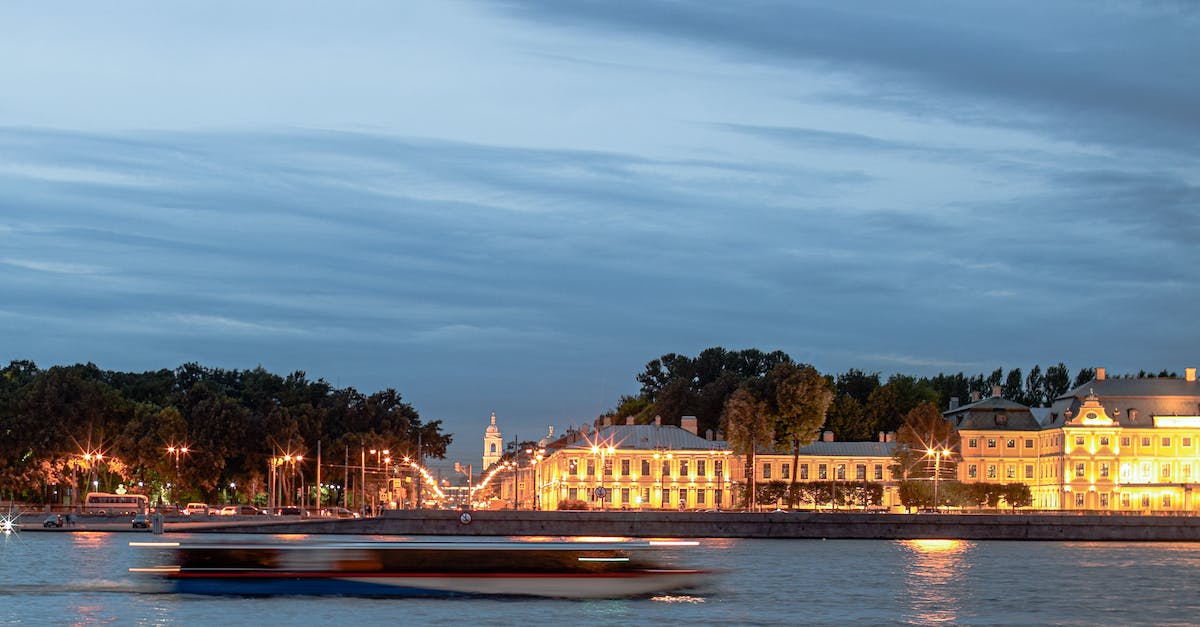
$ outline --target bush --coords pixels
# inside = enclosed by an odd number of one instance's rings
[[[558,503],[557,509],[562,510],[585,510],[589,509],[587,504],[585,501],[578,499],[566,499]]]

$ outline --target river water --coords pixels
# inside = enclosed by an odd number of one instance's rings
[[[687,565],[723,570],[701,589],[657,597],[593,601],[513,598],[379,599],[336,597],[208,597],[162,593],[128,568],[150,565],[146,549],[128,546],[131,540],[186,538],[187,534],[167,534],[158,539],[144,534],[27,532],[0,538],[0,624],[210,625],[215,624],[358,625],[446,623],[500,625],[557,624],[605,625],[697,623],[735,625],[957,624],[982,625],[1200,625],[1200,544],[1176,543],[1011,542],[842,540],[706,540],[681,556]]]

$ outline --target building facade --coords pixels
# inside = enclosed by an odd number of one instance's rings
[[[490,423],[486,428],[483,440],[484,444],[481,469],[488,469],[494,464],[498,462],[503,454],[503,441],[501,433],[497,425],[495,412],[491,413]]]
[[[1042,421],[1034,419],[1031,409],[995,396],[944,413],[956,426],[962,442],[957,477],[963,482],[1024,483],[1031,488],[1035,510],[1165,513],[1196,512],[1200,507],[1200,481],[1200,388],[1194,367],[1186,369],[1184,378],[1108,378],[1104,368],[1098,368],[1094,379],[1055,399]]]

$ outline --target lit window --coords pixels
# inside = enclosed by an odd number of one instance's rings
[[[763,479],[771,479],[772,472],[772,467],[770,463],[764,463],[762,466],[762,475],[761,475]]]
[[[1100,477],[1105,478],[1109,477],[1110,473],[1110,468],[1108,462],[1103,462],[1100,464],[1099,473]]]
[[[629,476],[631,468],[631,461],[628,457],[621,460],[621,474],[624,476]]]
[[[1110,438],[1107,436],[1101,436],[1100,439],[1100,446],[1102,446],[1106,447],[1110,445]]]
[[[800,480],[809,480],[809,468],[808,464],[801,464],[799,468],[800,468]]]
[[[570,459],[568,462],[568,475],[578,475],[578,459]]]
[[[1109,506],[1109,493],[1100,493],[1100,507],[1103,509],[1107,509]]]
[[[987,441],[987,448],[996,448],[996,440],[990,437]]]
[[[611,476],[613,473],[613,459],[606,458],[603,463],[603,472],[605,476]]]
[[[1120,441],[1122,447],[1129,447],[1131,444],[1131,438],[1127,436],[1123,436]]]
[[[968,467],[968,477],[972,479],[977,478],[977,465],[971,463]]]
[[[1031,464],[1027,464],[1025,467],[1025,479],[1034,479],[1034,466]]]
[[[596,460],[590,459],[586,461],[586,474],[589,476],[593,476],[596,474],[595,461]]]
[[[689,460],[685,459],[680,460],[680,472],[679,470],[681,476],[687,476],[689,473]]]
[[[790,463],[781,463],[781,479],[791,479],[791,467]]]
[[[1085,477],[1085,464],[1081,462],[1076,464],[1075,471],[1075,477]]]
[[[669,460],[664,460],[661,465],[661,477],[668,477],[670,474],[670,468],[671,464]]]
[[[1084,446],[1085,444],[1085,440],[1084,436],[1076,436],[1075,439],[1075,445],[1078,446]]]
[[[1148,437],[1142,437],[1141,440],[1141,446],[1145,447],[1149,447],[1151,442],[1151,438],[1147,436]]]
[[[1081,492],[1077,492],[1075,495],[1075,506],[1079,508],[1084,507],[1085,503],[1085,494]]]
[[[1165,492],[1162,496],[1162,507],[1166,508],[1170,508],[1172,500],[1171,498],[1171,494]]]
[[[883,479],[883,466],[880,464],[876,464],[874,467],[874,480],[879,481]]]
[[[1169,479],[1171,475],[1171,465],[1168,463],[1163,463],[1161,466],[1161,477],[1164,479]]]
[[[698,459],[696,462],[697,471],[697,475],[702,476],[706,476],[706,459]]]
[[[987,478],[991,479],[995,479],[997,475],[996,466],[993,464],[989,464],[987,467]]]
[[[971,448],[977,448],[978,446],[978,439],[976,438],[970,438],[968,441],[968,447]]]
[[[714,460],[714,472],[717,477],[720,478],[723,476],[723,460]]]
[[[1131,506],[1131,498],[1129,492],[1125,492],[1121,494],[1121,507],[1128,510]]]
[[[836,480],[846,480],[846,468],[845,464],[838,464],[836,467]]]
[[[1016,447],[1016,443],[1015,439],[1009,439],[1007,440],[1006,445],[1007,448],[1014,448]]]
[[[651,464],[649,459],[641,459],[641,476],[650,476],[651,472]],[[648,502],[648,497],[646,499]]]
[[[1170,447],[1171,445],[1171,439],[1168,437],[1163,437],[1161,440],[1161,446],[1164,447]]]
[[[1141,504],[1142,508],[1147,509],[1150,507],[1150,494],[1143,494],[1141,497]]]
[[[573,487],[568,489],[568,499],[573,500],[577,500],[578,494],[578,489]]]
[[[1016,467],[1012,465],[1008,465],[1006,468],[1006,479],[1012,480],[1016,478]]]
[[[861,481],[866,481],[866,472],[867,466],[864,464],[857,464],[855,474],[856,480]]]
[[[825,464],[818,464],[818,480],[827,480],[828,476],[827,465]]]

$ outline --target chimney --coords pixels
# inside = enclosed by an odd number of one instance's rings
[[[1196,382],[1196,373],[1197,369],[1194,367],[1190,367],[1185,369],[1185,380],[1188,382]]]
[[[822,434],[822,442],[834,442],[834,433],[831,431],[824,431]]]
[[[994,385],[992,388],[992,397],[1001,397],[1002,393],[1002,388],[998,385]]]
[[[634,416],[627,416],[625,422],[626,425],[633,425],[635,424],[635,420]]]
[[[661,426],[662,424],[662,419],[661,415],[656,415],[655,418],[655,425],[657,426]]]
[[[706,429],[706,440],[711,441],[714,439],[714,434],[712,429],[708,429],[707,431]]]
[[[972,392],[971,393],[971,403],[977,402],[981,400],[981,393],[977,390]]]
[[[881,444],[882,443],[886,442],[886,434],[882,431],[881,430],[878,434],[878,440]]]
[[[680,427],[686,431],[694,435],[698,435],[698,424],[697,417],[693,416],[683,416],[680,420]]]
[[[610,427],[613,425],[613,421],[611,416],[606,416],[603,421],[603,426],[606,427]]]
[[[1102,367],[1095,368],[1095,379],[1098,381],[1104,381],[1106,378],[1106,368]]]
[[[889,442],[894,442],[896,434],[893,430],[892,432],[888,432],[886,435],[886,441]]]
[[[954,410],[959,408],[960,404],[959,397],[955,396],[950,398],[949,406],[949,410]]]

